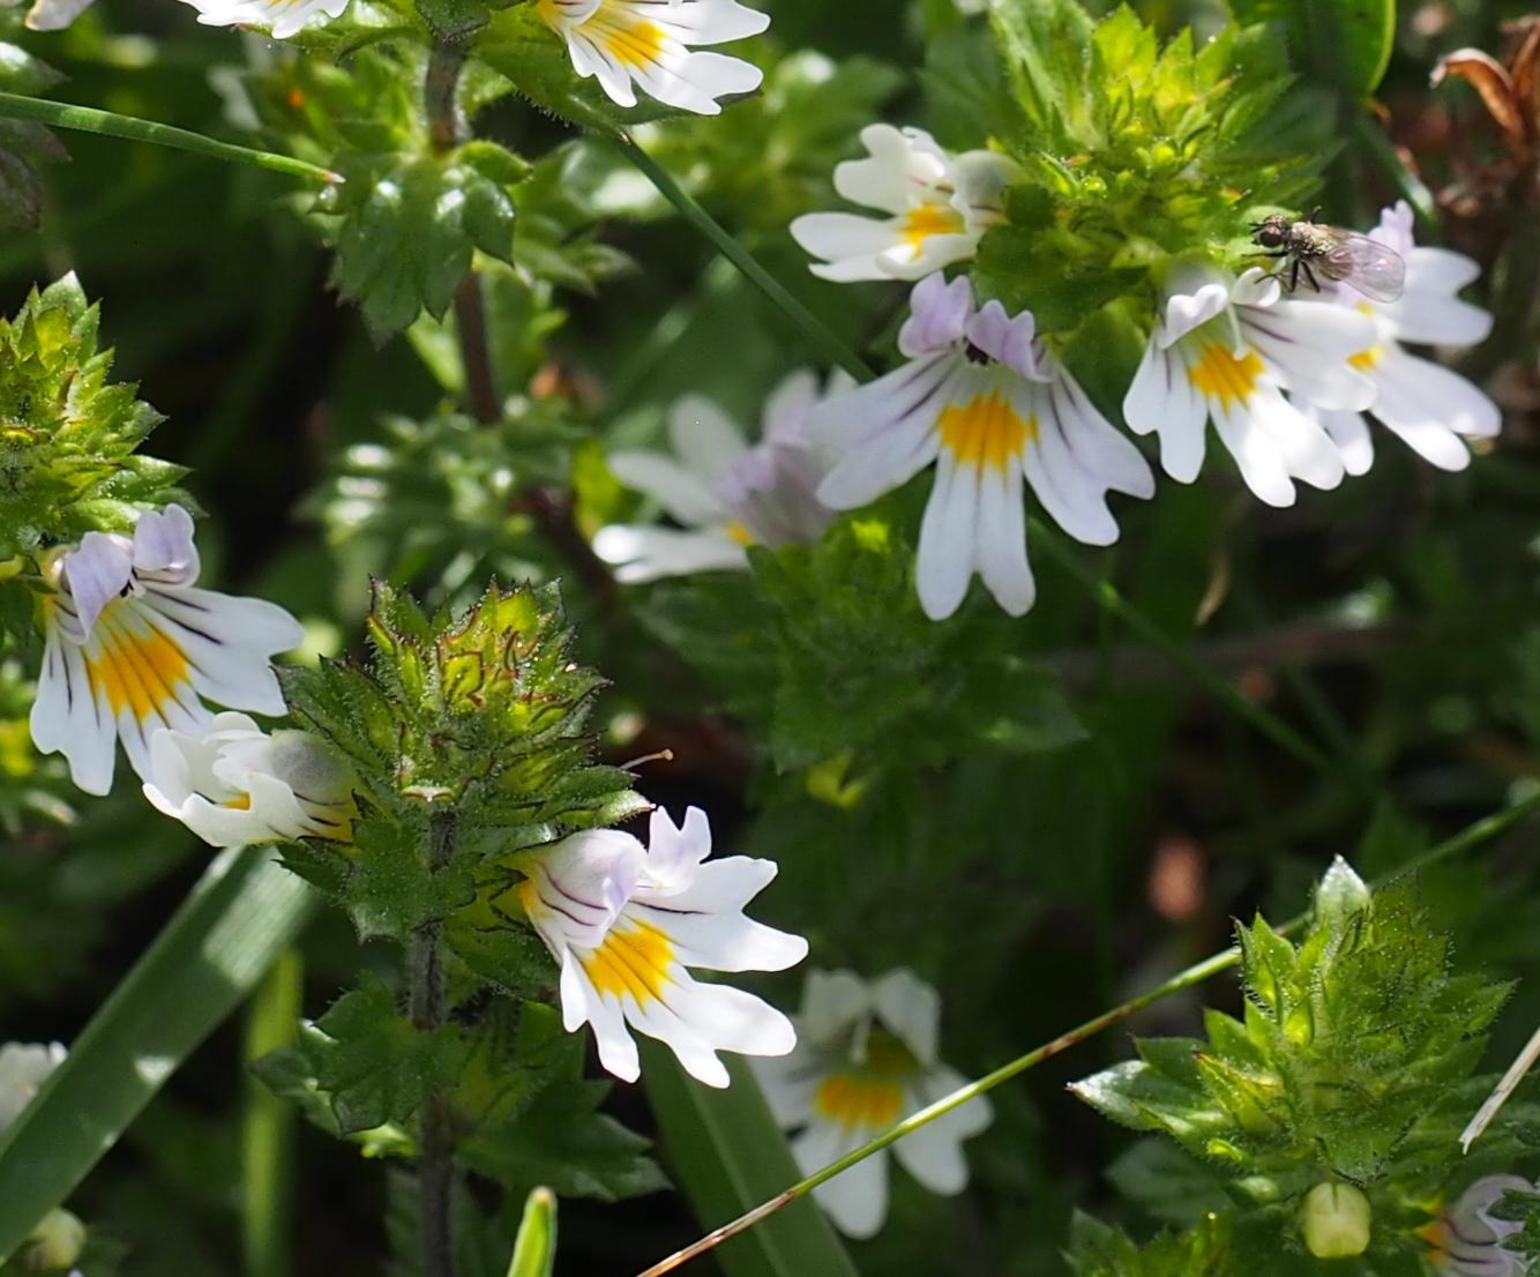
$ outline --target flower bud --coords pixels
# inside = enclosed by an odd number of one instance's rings
[[[1363,1192],[1350,1185],[1337,1182],[1323,1182],[1307,1193],[1301,1212],[1301,1225],[1307,1247],[1316,1258],[1326,1259],[1354,1257],[1363,1254],[1370,1242],[1372,1213],[1369,1201]]]
[[[74,1266],[84,1248],[86,1237],[85,1225],[75,1216],[64,1209],[54,1209],[35,1227],[28,1240],[24,1261],[25,1271],[47,1273],[67,1271]]]

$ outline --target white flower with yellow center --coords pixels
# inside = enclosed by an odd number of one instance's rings
[[[215,716],[205,734],[165,730],[156,733],[150,746],[150,776],[142,790],[154,808],[186,824],[199,838],[216,847],[316,838],[350,842],[357,813],[352,773],[319,739],[303,731],[287,730],[267,735],[246,714],[222,713]]]
[[[1322,306],[1318,301],[1282,299],[1280,282],[1253,268],[1235,280],[1211,270],[1179,271],[1171,280],[1163,318],[1157,323],[1124,404],[1124,416],[1133,431],[1158,434],[1163,468],[1176,481],[1189,484],[1197,477],[1206,456],[1207,423],[1211,421],[1251,490],[1270,506],[1289,506],[1296,500],[1295,479],[1325,490],[1339,486],[1347,470],[1333,438],[1303,409],[1307,406],[1358,412],[1374,402],[1375,385],[1351,360],[1374,343],[1373,321],[1352,309]]]
[[[33,740],[40,752],[65,754],[75,784],[90,794],[106,794],[112,785],[116,739],[122,741],[130,763],[142,779],[150,779],[150,740],[163,728],[201,735],[212,718],[203,701],[274,716],[285,712],[285,704],[269,658],[299,646],[304,630],[290,614],[273,604],[194,588],[200,567],[190,515],[178,505],[142,515],[132,537],[89,532],[76,549],[57,556],[47,567],[55,590],[41,601],[47,642],[30,722]]]
[[[1350,360],[1378,387],[1371,414],[1430,464],[1452,472],[1468,467],[1471,455],[1464,438],[1494,438],[1501,430],[1501,409],[1475,385],[1451,369],[1406,352],[1401,342],[1459,348],[1484,342],[1492,327],[1491,314],[1458,298],[1459,291],[1479,278],[1481,268],[1472,259],[1445,249],[1415,245],[1412,210],[1404,201],[1382,212],[1381,223],[1369,236],[1399,254],[1406,264],[1406,289],[1395,303],[1376,303],[1345,287],[1335,290],[1335,299],[1368,315],[1375,325],[1375,341]],[[1349,474],[1367,472],[1375,455],[1369,427],[1360,412],[1316,410],[1316,417],[1341,448]]]
[[[347,8],[350,0],[183,0],[198,11],[198,22],[213,26],[237,26],[261,28],[277,39],[286,39],[300,32],[314,19],[330,20],[340,16]]]
[[[759,34],[769,26],[769,16],[730,0],[537,0],[540,16],[565,40],[574,68],[582,78],[596,77],[609,99],[626,108],[636,106],[635,85],[663,104],[704,115],[720,114],[722,97],[753,92],[763,80],[761,69],[741,59],[691,48],[730,42]]]
[[[626,485],[652,498],[681,528],[646,525],[609,525],[598,532],[593,545],[598,557],[617,567],[616,579],[628,584],[696,572],[747,568],[746,546],[757,544],[772,546],[817,540],[834,516],[814,495],[828,464],[803,434],[806,420],[821,396],[816,376],[804,369],[784,378],[765,405],[761,441],[750,448],[740,429],[712,400],[690,395],[676,403],[669,414],[668,431],[673,457],[652,451],[624,450],[610,454],[610,468]]]
[[[1522,1277],[1529,1269],[1529,1258],[1506,1250],[1502,1243],[1523,1229],[1523,1223],[1495,1218],[1490,1212],[1509,1193],[1535,1195],[1540,1188],[1516,1175],[1494,1175],[1475,1181],[1443,1215],[1418,1233],[1433,1248],[1429,1258],[1435,1270],[1446,1277]]]
[[[67,1055],[62,1044],[29,1044],[10,1042],[0,1047],[0,1136],[12,1125],[31,1101],[43,1083]]]
[[[837,165],[834,176],[835,189],[846,200],[887,214],[880,218],[839,212],[807,214],[794,220],[789,229],[799,245],[823,262],[810,267],[815,275],[836,282],[893,279],[916,281],[943,267],[972,258],[985,231],[1004,219],[1004,192],[1015,170],[1011,160],[987,150],[951,156],[924,130],[879,124],[866,127],[860,135],[869,157]]]
[[[1152,472],[1137,448],[1110,425],[1036,335],[1031,312],[1010,316],[997,301],[977,310],[967,277],[948,283],[939,271],[917,285],[912,294],[912,314],[900,332],[899,347],[910,363],[870,384],[832,398],[814,410],[807,426],[809,437],[841,451],[843,457],[818,488],[819,499],[836,510],[857,509],[938,462],[920,534],[917,565],[918,596],[928,617],[944,620],[959,608],[975,571],[1007,613],[1022,616],[1035,600],[1035,584],[1027,558],[1023,478],[1058,525],[1083,543],[1108,546],[1120,533],[1106,502],[1110,490],[1147,498],[1155,491]]]
[[[660,808],[652,814],[648,848],[621,831],[586,831],[568,837],[533,859],[518,893],[526,914],[560,965],[560,990],[565,1028],[571,1033],[591,1023],[604,1069],[626,1081],[636,1081],[640,1072],[638,1052],[628,1027],[668,1044],[690,1075],[713,1087],[727,1087],[730,1077],[716,1053],[724,1050],[750,1055],[785,1055],[796,1045],[791,1021],[761,999],[724,984],[696,982],[687,968],[732,972],[783,970],[806,957],[807,941],[747,919],[742,910],[775,876],[778,866],[767,860],[733,857],[704,863],[711,852],[711,832],[704,811],[691,807],[679,829]]]
[[[809,972],[797,1025],[798,1049],[786,1059],[754,1062],[755,1071],[779,1124],[798,1131],[791,1148],[803,1173],[808,1175],[851,1153],[914,1112],[936,1102],[965,1084],[965,1078],[937,1060],[941,1002],[935,990],[906,969],[897,969],[868,984],[849,971]],[[991,1124],[992,1108],[982,1095],[911,1133],[892,1146],[899,1163],[926,1188],[946,1196],[962,1192],[969,1178],[961,1144]],[[887,1206],[887,1150],[869,1156],[814,1191],[815,1197],[843,1233],[856,1238],[872,1237],[882,1226]]]

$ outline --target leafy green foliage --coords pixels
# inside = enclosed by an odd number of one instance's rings
[[[345,1135],[379,1127],[388,1123],[405,1124],[428,1096],[455,1077],[464,1061],[464,1045],[454,1030],[446,1025],[427,1033],[416,1028],[397,1010],[393,993],[380,979],[370,979],[358,990],[345,994],[316,1024],[303,1045],[319,1088],[328,1093],[339,1131]]]
[[[1126,4],[1097,25],[1074,0],[995,0],[992,20],[1020,112],[996,141],[1023,166],[1023,181],[1008,194],[1007,223],[985,236],[973,277],[982,290],[1014,308],[1031,308],[1044,331],[1069,335],[1105,304],[1128,295],[1148,317],[1148,284],[1175,258],[1194,256],[1242,264],[1251,252],[1246,230],[1253,207],[1298,204],[1312,191],[1325,139],[1282,128],[1277,123],[1290,82],[1281,44],[1264,28],[1227,28],[1199,49],[1187,29],[1163,46]],[[932,71],[932,83],[950,87],[952,100],[981,91],[968,80],[980,58],[960,46]]]
[[[1275,23],[1286,34],[1292,63],[1310,78],[1356,98],[1373,94],[1387,70],[1394,43],[1396,27],[1396,0],[1231,0],[1231,9],[1241,23]]]
[[[44,126],[32,122],[0,119],[0,230],[35,230],[41,223],[42,184],[38,167],[46,161],[67,161],[69,156],[55,134]],[[9,39],[21,25],[21,13],[15,9],[0,10],[0,92],[29,96],[39,95],[62,80],[62,74]]]
[[[1165,1233],[1142,1250],[1124,1233],[1077,1211],[1071,1225],[1067,1257],[1076,1277],[1218,1277],[1237,1272],[1231,1225],[1227,1217],[1211,1216],[1188,1233]]]
[[[346,180],[323,191],[312,209],[337,248],[331,281],[345,298],[358,302],[372,333],[379,341],[407,327],[423,312],[442,318],[470,268],[475,249],[507,262],[512,259],[516,212],[512,190],[528,176],[530,166],[496,143],[479,139],[446,149],[435,146],[419,99],[425,59],[400,47],[371,46],[348,58],[347,69],[309,60],[283,62],[269,71],[244,73],[236,79],[243,100],[274,142],[341,174]]]
[[[965,625],[938,626],[925,619],[913,594],[913,551],[898,524],[882,509],[842,520],[818,545],[750,550],[757,592],[732,579],[691,592],[661,592],[652,622],[689,659],[716,677],[737,713],[766,724],[771,757],[782,770],[806,768],[852,750],[903,766],[933,765],[978,745],[1023,755],[1057,748],[1084,738],[1082,727],[1053,677],[1017,655],[1007,627],[976,615]]]
[[[460,1152],[467,1165],[521,1193],[542,1184],[563,1196],[583,1196],[609,1201],[653,1192],[668,1186],[657,1166],[644,1155],[649,1143],[598,1111],[611,1085],[583,1079],[583,1041],[563,1032],[557,1011],[541,1004],[523,1003],[515,1030],[509,1031],[505,1017],[498,1032],[488,1035],[456,1098],[474,1125]]]
[[[141,509],[186,497],[173,486],[187,473],[184,468],[135,454],[138,447],[162,419],[154,409],[136,398],[134,385],[108,381],[114,354],[98,345],[99,309],[88,302],[76,278],[69,274],[40,292],[34,289],[13,321],[0,319],[0,562],[78,538],[87,531],[130,529]]]
[[[1289,1229],[1288,1207],[1315,1185],[1341,1181],[1370,1192],[1375,1204],[1375,1246],[1391,1255],[1407,1244],[1385,1221],[1404,1216],[1403,1191],[1412,1184],[1427,1193],[1430,1153],[1444,1166],[1458,1128],[1455,1120],[1481,1083],[1465,1086],[1480,1058],[1486,1030],[1509,993],[1510,986],[1451,971],[1448,936],[1433,929],[1413,881],[1402,880],[1373,895],[1340,859],[1318,887],[1310,928],[1297,947],[1260,919],[1239,930],[1247,1001],[1243,1020],[1211,1010],[1205,1014],[1206,1040],[1154,1039],[1137,1042],[1139,1057],[1076,1084],[1074,1093],[1112,1120],[1139,1130],[1164,1132],[1190,1153],[1221,1170],[1232,1193]]]

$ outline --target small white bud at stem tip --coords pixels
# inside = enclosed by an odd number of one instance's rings
[[[1350,1185],[1336,1182],[1320,1183],[1307,1194],[1301,1212],[1301,1225],[1307,1247],[1313,1256],[1323,1259],[1348,1258],[1363,1254],[1370,1244],[1372,1212],[1369,1201],[1362,1191]]]

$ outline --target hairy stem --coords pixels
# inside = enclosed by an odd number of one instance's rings
[[[915,1113],[864,1146],[825,1167],[748,1212],[642,1272],[638,1277],[662,1277],[746,1230],[846,1170],[924,1126],[1053,1057],[1122,1022],[1138,1012],[1171,995],[1194,986],[1240,963],[1241,951],[1234,946],[1184,970],[1163,983],[1091,1019],[968,1084]],[[1540,793],[1486,817],[1372,885],[1377,889],[1390,879],[1417,872],[1488,841],[1540,810]],[[1283,936],[1297,932],[1308,923],[1308,914],[1297,917],[1278,929]]]
[[[455,1277],[451,1208],[454,1168],[454,1133],[452,1116],[445,1096],[436,1089],[425,1101],[420,1116],[418,1172],[421,1219],[421,1240],[424,1277]],[[440,923],[430,923],[414,933],[410,948],[410,1016],[415,1029],[430,1033],[445,1024],[447,1003]],[[453,855],[457,817],[452,807],[436,810],[431,817],[425,867],[432,875],[441,872]]]

